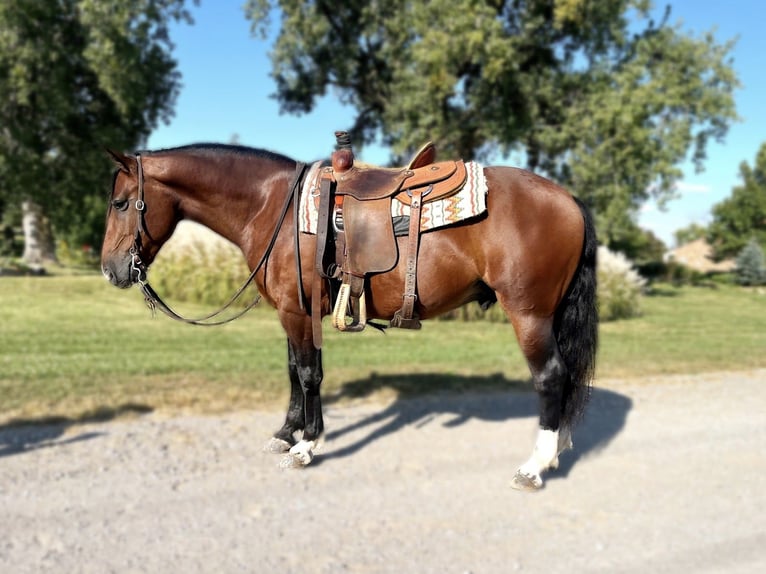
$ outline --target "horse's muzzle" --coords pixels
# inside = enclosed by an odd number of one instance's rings
[[[129,255],[128,258],[117,258],[102,262],[102,272],[105,278],[113,285],[119,288],[125,289],[133,285],[137,281],[137,277],[131,271],[131,259]]]

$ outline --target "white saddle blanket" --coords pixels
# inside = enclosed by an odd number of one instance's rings
[[[466,182],[458,193],[448,198],[424,204],[421,210],[421,231],[426,231],[450,225],[483,214],[487,209],[486,204],[487,186],[482,165],[475,162],[466,162],[467,175]],[[320,174],[321,162],[316,162],[310,169],[303,186],[299,207],[300,231],[316,235],[320,195]],[[410,216],[410,207],[394,199],[392,203],[391,216]]]

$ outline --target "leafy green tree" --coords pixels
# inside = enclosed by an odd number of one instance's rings
[[[183,0],[138,0],[131,2],[116,0],[5,0],[0,5],[0,204],[17,205],[28,199],[41,206],[52,222],[57,235],[74,242],[98,246],[103,231],[104,191],[111,167],[103,148],[131,149],[141,144],[159,121],[169,119],[181,83],[168,34],[169,21],[190,19]]]
[[[740,164],[740,174],[742,185],[734,187],[730,197],[714,206],[712,212],[713,218],[708,231],[708,239],[713,246],[716,259],[736,256],[745,246],[751,238],[755,238],[762,246],[766,246],[766,142],[759,149],[752,169],[745,161]]]
[[[357,145],[378,140],[391,147],[398,160],[427,140],[434,140],[444,155],[481,159],[520,150],[531,169],[548,175],[571,188],[596,211],[603,239],[611,241],[634,223],[638,207],[651,195],[661,202],[670,198],[681,172],[678,164],[690,155],[701,168],[708,140],[721,139],[736,116],[732,92],[739,84],[730,63],[731,43],[717,44],[711,32],[696,38],[669,24],[669,8],[660,22],[650,20],[650,0],[429,0],[360,0],[295,2],[291,0],[247,0],[246,9],[255,33],[266,34],[273,14],[280,14],[280,31],[271,53],[277,98],[286,113],[311,112],[316,101],[330,90],[357,112],[348,122]]]
[[[686,244],[699,239],[705,239],[707,235],[708,231],[707,227],[696,223],[693,223],[686,227],[679,229],[674,232],[674,235],[677,246],[685,245]]]
[[[766,262],[762,248],[755,239],[751,239],[741,251],[737,257],[735,271],[737,282],[742,285],[749,286],[754,286],[766,284]]]
[[[633,222],[628,222],[612,239],[608,246],[610,250],[622,253],[624,255],[636,265],[641,266],[662,261],[667,248],[663,241],[655,235],[652,231],[643,229]]]

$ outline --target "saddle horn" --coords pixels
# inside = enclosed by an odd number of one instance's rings
[[[350,170],[353,166],[354,160],[354,156],[352,148],[350,135],[345,131],[335,131],[336,143],[336,149],[332,155],[332,168],[337,173],[342,173]]]

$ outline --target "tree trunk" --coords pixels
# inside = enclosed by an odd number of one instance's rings
[[[43,213],[41,207],[30,200],[22,202],[22,225],[24,237],[24,251],[22,259],[33,271],[42,272],[46,263],[57,263],[55,248],[50,223]]]

